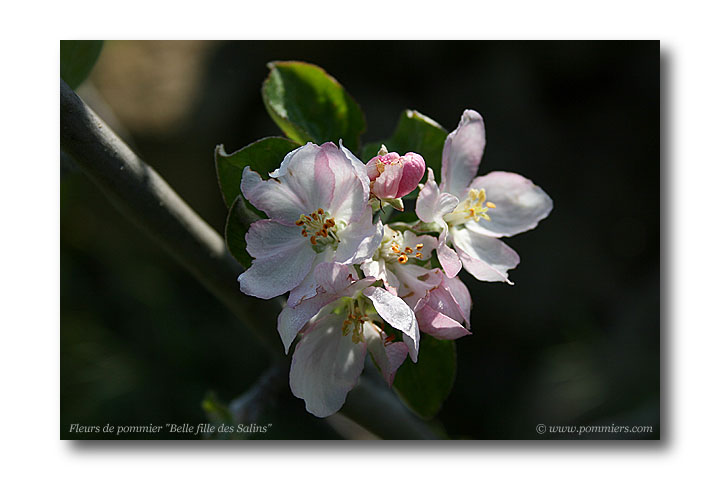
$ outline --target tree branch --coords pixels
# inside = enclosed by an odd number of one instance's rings
[[[248,325],[274,357],[281,357],[282,348],[272,318],[279,312],[281,301],[264,302],[242,295],[238,288],[236,279],[242,268],[229,253],[221,236],[184,202],[159,174],[146,164],[61,80],[60,85],[61,149],[74,159],[77,165],[110,199],[121,211],[142,228],[237,316]],[[389,390],[383,391],[363,380],[351,394],[342,412],[348,417],[384,438],[435,438],[435,433],[421,420],[404,407]]]

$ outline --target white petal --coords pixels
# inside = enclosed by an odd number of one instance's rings
[[[264,181],[257,172],[245,167],[241,182],[241,190],[245,198],[253,205],[264,212],[271,218],[290,226],[303,214],[311,212],[309,201],[304,195],[300,196],[285,184],[274,180]]]
[[[408,346],[410,355],[413,361],[417,362],[417,354],[419,347],[419,332],[417,323],[412,309],[401,299],[382,288],[368,287],[363,292],[372,302],[378,314],[393,327],[403,332],[404,341]]]
[[[269,299],[285,293],[299,285],[309,272],[313,262],[314,256],[308,252],[303,242],[291,248],[281,250],[275,255],[255,259],[250,268],[241,274],[238,278],[241,291],[249,295],[265,299]]]
[[[517,253],[498,239],[475,233],[468,229],[453,229],[453,242],[464,268],[476,278],[483,281],[502,281],[512,284],[508,279],[507,271],[517,266],[520,260]]]
[[[307,209],[304,213],[308,214],[318,208],[326,209],[330,203],[334,193],[335,184],[331,181],[335,167],[322,146],[309,143],[288,153],[278,169],[271,173],[270,176],[284,185],[300,199]]]
[[[457,129],[450,133],[445,142],[442,157],[442,169],[441,173],[442,181],[440,188],[443,192],[447,192],[461,198],[471,179],[475,177],[482,158],[485,142],[485,129],[483,120],[480,114],[472,110],[465,110],[458,125]]]
[[[365,186],[363,181],[367,176],[366,170],[354,167],[352,161],[334,144],[327,142],[321,146],[321,153],[317,156],[326,159],[329,169],[319,180],[318,188],[322,188],[323,184],[331,183],[333,192],[330,204],[324,207],[337,222],[344,220],[349,225],[358,220],[363,213],[367,205],[368,197],[365,193]]]
[[[287,354],[292,343],[296,336],[309,321],[325,306],[333,302],[337,298],[330,295],[322,294],[318,294],[311,298],[305,300],[293,307],[287,306],[283,309],[278,317],[278,330],[285,349],[285,353]]]
[[[372,208],[367,206],[361,217],[339,233],[340,242],[338,245],[335,256],[335,261],[342,263],[356,264],[361,263],[365,260],[372,257],[380,246],[383,236],[383,227],[382,222],[372,223]]]
[[[446,193],[440,191],[434,179],[434,174],[432,169],[428,167],[428,179],[419,193],[416,205],[416,215],[424,222],[431,223],[436,221],[441,225],[446,223],[441,219],[444,215],[453,211],[459,202],[457,196]]]
[[[322,418],[337,412],[344,404],[347,394],[356,384],[363,369],[366,352],[365,342],[352,343],[352,335],[342,335],[343,316],[331,314],[315,321],[303,335],[294,352],[290,372],[290,387],[295,396],[304,400],[308,412]]]
[[[317,266],[332,259],[332,255],[333,253],[331,249],[326,249],[326,250],[316,255],[312,265],[310,271],[299,285],[291,290],[288,297],[287,305],[291,307],[295,306],[305,299],[310,298],[316,295],[319,286],[314,273]],[[311,250],[314,255],[315,252]]]
[[[290,250],[297,251],[302,243],[309,255],[314,257],[315,253],[312,249],[310,242],[301,235],[301,228],[295,225],[289,226],[281,223],[275,220],[267,219],[263,219],[255,222],[251,224],[245,237],[247,245],[247,250],[250,255],[255,258],[259,258],[275,256],[280,252],[286,250]]]
[[[489,210],[490,221],[483,220],[467,223],[466,227],[476,232],[495,237],[510,236],[535,228],[539,221],[547,217],[552,209],[553,203],[550,197],[539,187],[527,179],[517,174],[505,172],[492,172],[487,175],[475,178],[469,187],[476,189],[485,189],[488,201],[495,204],[496,208]]]
[[[342,139],[340,139],[339,144],[342,151],[351,162],[353,168],[356,172],[362,184],[364,193],[364,199],[366,203],[369,198],[370,186],[370,182],[369,178],[367,174],[366,167],[352,152],[343,145]]]

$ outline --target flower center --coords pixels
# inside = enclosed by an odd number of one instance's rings
[[[363,302],[359,299],[352,299],[347,307],[348,315],[342,326],[342,332],[343,336],[346,336],[352,332],[352,341],[356,344],[365,341],[363,333],[364,323],[370,319],[365,313]]]
[[[333,218],[326,212],[322,208],[318,208],[317,210],[307,215],[304,214],[299,217],[295,224],[302,227],[302,236],[307,237],[315,249],[319,248],[322,249],[328,245],[339,243],[339,239],[337,236],[338,226]]]
[[[488,221],[492,221],[490,217],[487,213],[489,209],[493,209],[497,207],[493,202],[487,201],[485,188],[479,190],[475,189],[471,189],[464,201],[458,204],[454,211],[444,216],[444,220],[451,226],[464,224],[469,221],[479,221],[481,218]]]
[[[382,257],[389,263],[397,262],[404,265],[411,258],[423,259],[422,251],[423,247],[423,243],[417,243],[414,247],[410,246],[403,246],[403,237],[401,233],[392,229],[390,234],[386,234],[380,249]]]

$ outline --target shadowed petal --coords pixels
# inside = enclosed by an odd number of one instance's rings
[[[456,196],[446,193],[442,193],[435,182],[433,170],[428,167],[428,179],[419,193],[416,205],[416,214],[423,222],[430,223],[437,221],[441,225],[445,223],[441,218],[446,214],[450,213],[455,209],[459,202]]]
[[[366,352],[365,342],[352,343],[352,335],[343,335],[341,329],[344,317],[332,313],[316,320],[303,335],[294,352],[290,372],[290,388],[295,396],[304,400],[307,411],[318,417],[326,417],[338,411],[344,403],[348,392],[355,386],[363,369]]]
[[[365,321],[363,333],[368,351],[372,357],[389,386],[393,383],[396,371],[408,355],[408,347],[403,342],[396,342],[385,345],[386,335],[373,324]]]
[[[288,245],[281,249],[277,249],[277,253],[256,258],[249,269],[242,273],[238,278],[241,291],[249,295],[265,299],[269,299],[285,293],[299,285],[309,272],[315,256],[312,250],[308,252],[307,241]],[[255,246],[253,252],[266,254],[269,250],[261,250]],[[247,238],[253,237],[249,230]]]
[[[379,221],[375,224],[372,223],[372,208],[367,206],[361,217],[356,221],[340,232],[340,240],[335,255],[335,261],[341,263],[358,264],[373,256],[375,252],[379,247],[382,241],[383,235],[383,224]]]
[[[517,253],[498,239],[475,233],[468,229],[456,229],[453,234],[453,241],[464,268],[476,278],[483,281],[502,281],[513,284],[509,281],[507,271],[517,266],[520,260]]]
[[[419,310],[415,312],[418,320],[418,324],[421,331],[439,339],[446,340],[454,340],[470,334],[462,325],[452,318],[434,309],[427,304]]]

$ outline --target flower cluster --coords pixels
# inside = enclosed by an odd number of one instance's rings
[[[421,332],[440,339],[457,339],[470,333],[471,295],[457,274],[463,268],[478,280],[510,282],[507,271],[519,265],[519,255],[499,239],[534,228],[553,209],[550,197],[530,181],[515,173],[497,172],[475,177],[486,145],[483,119],[476,111],[465,110],[456,130],[449,134],[443,148],[440,186],[430,168],[416,200],[417,221],[382,224],[377,213],[388,208],[403,209],[402,198],[417,188],[426,171],[422,154],[390,152],[384,147],[365,165],[342,145],[309,143],[289,153],[267,181],[249,167],[245,167],[240,188],[246,199],[269,217],[251,224],[246,236],[247,250],[255,261],[238,279],[243,293],[267,299],[289,292],[287,303],[278,318],[278,331],[287,353],[297,337],[290,373],[291,392],[305,401],[307,410],[320,418],[337,412],[358,381],[368,352],[389,385],[393,383],[395,373],[407,357],[417,363]]]

